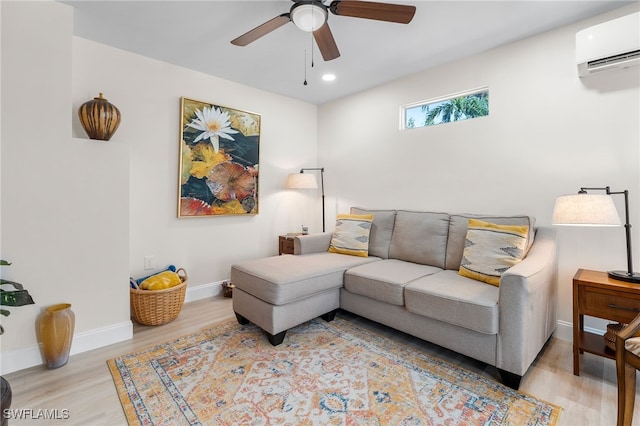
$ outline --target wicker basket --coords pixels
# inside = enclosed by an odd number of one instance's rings
[[[134,280],[131,280],[132,285],[137,288],[130,288],[130,304],[133,317],[135,321],[143,325],[159,325],[167,323],[177,318],[183,306],[188,282],[188,277],[186,272],[182,267],[176,271],[180,277],[182,283],[176,286],[162,290],[140,290]]]
[[[221,286],[223,290],[223,296],[227,298],[231,298],[233,293],[233,288],[235,288],[234,284],[228,281],[224,281],[221,285]]]

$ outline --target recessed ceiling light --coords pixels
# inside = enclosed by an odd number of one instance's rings
[[[334,81],[336,78],[337,77],[333,74],[324,74],[322,77],[323,80],[326,81]]]

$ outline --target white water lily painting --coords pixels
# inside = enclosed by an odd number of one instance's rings
[[[258,178],[260,131],[261,115],[182,97],[181,103],[180,180],[180,187],[178,217],[201,217],[223,215],[245,215],[258,213]]]

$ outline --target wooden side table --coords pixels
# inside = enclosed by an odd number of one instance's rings
[[[279,255],[286,254],[294,254],[294,240],[295,236],[302,235],[301,233],[290,233],[279,236]]]
[[[615,352],[608,347],[603,336],[584,331],[584,315],[591,316],[626,324],[632,321],[640,312],[640,285],[609,278],[606,272],[579,269],[574,276],[573,281],[573,357],[574,375],[579,375],[580,354],[586,352],[605,357],[615,359]]]

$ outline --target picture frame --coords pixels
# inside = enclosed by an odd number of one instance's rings
[[[261,118],[259,114],[182,97],[181,104],[179,172],[178,218],[241,215],[256,215],[259,211],[259,176],[258,169],[259,161]]]

